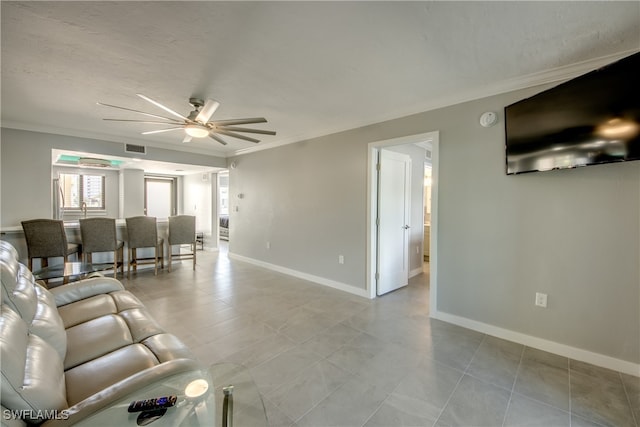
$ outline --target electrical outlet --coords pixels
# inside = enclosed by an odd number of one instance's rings
[[[420,252],[420,247],[418,246],[416,246],[416,254],[419,254]]]
[[[339,255],[338,260],[339,264],[344,264],[344,257],[343,255]]]
[[[541,293],[536,293],[535,304],[537,306],[545,308],[547,307],[547,294]]]
[[[271,244],[270,241],[267,241],[266,244],[266,249],[270,249],[271,248]]]

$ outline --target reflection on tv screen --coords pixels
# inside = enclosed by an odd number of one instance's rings
[[[602,68],[574,79],[529,98],[505,107],[506,153],[506,174],[542,171],[640,159],[640,87],[637,83],[637,77],[640,73],[640,52]]]

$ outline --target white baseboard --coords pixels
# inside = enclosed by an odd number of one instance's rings
[[[363,297],[370,299],[368,292],[364,289],[359,289],[347,284],[322,277],[306,273],[263,261],[228,252],[229,259],[230,258],[245,262],[261,267],[312,282]]]
[[[420,267],[410,271],[409,274],[409,278],[415,277],[416,276],[422,273],[423,273],[423,268],[421,265]]]
[[[636,376],[640,376],[640,364],[633,363],[601,354],[555,342],[513,331],[470,319],[438,311],[430,314],[431,317],[440,320],[483,333],[527,346],[598,366]]]

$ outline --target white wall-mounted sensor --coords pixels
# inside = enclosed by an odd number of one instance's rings
[[[490,127],[496,124],[497,122],[497,114],[494,112],[485,112],[480,116],[480,120],[479,121],[482,127]]]

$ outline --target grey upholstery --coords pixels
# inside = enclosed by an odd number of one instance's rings
[[[136,272],[138,264],[143,264],[154,263],[154,274],[157,274],[159,259],[161,264],[161,268],[164,268],[164,260],[163,253],[164,239],[158,238],[156,221],[156,217],[140,216],[126,218],[127,234],[127,244],[129,253],[127,271],[127,277],[130,277],[130,271],[132,266]],[[137,258],[137,248],[154,248],[154,258]]]
[[[21,222],[24,232],[28,250],[28,266],[31,271],[33,267],[32,262],[33,258],[41,258],[41,265],[43,268],[47,266],[49,257],[63,257],[66,263],[69,255],[80,252],[80,244],[68,243],[64,228],[64,224],[62,220],[43,219],[34,219]]]
[[[123,262],[124,242],[117,240],[116,223],[115,219],[111,218],[87,218],[79,220],[81,233],[83,253],[83,258],[85,262],[92,263],[92,253],[97,252],[113,252],[113,260],[114,278],[117,278],[117,271],[119,266],[123,274],[124,267]]]
[[[171,265],[174,257],[178,259],[187,258],[193,258],[193,268],[195,271],[196,259],[196,220],[195,216],[183,215],[169,217],[168,246],[169,259],[168,266],[169,273],[171,270]],[[190,252],[184,253],[173,254],[173,245],[189,245],[190,248]]]
[[[48,290],[34,282],[34,277],[26,267],[19,263],[17,251],[7,242],[0,241],[1,304],[0,309],[0,356],[2,361],[1,402],[3,411],[22,414],[22,420],[9,420],[11,426],[42,422],[51,411],[65,411],[69,418],[46,421],[44,425],[70,425],[86,419],[88,425],[97,425],[90,420],[95,413],[112,407],[126,415],[126,405],[131,400],[166,394],[176,394],[174,390],[167,389],[169,375],[188,375],[178,388],[182,390],[194,376],[202,377],[202,370],[189,350],[175,336],[168,334],[150,317],[142,303],[115,279],[104,277],[91,278]],[[149,387],[159,387],[163,390],[148,394]]]

